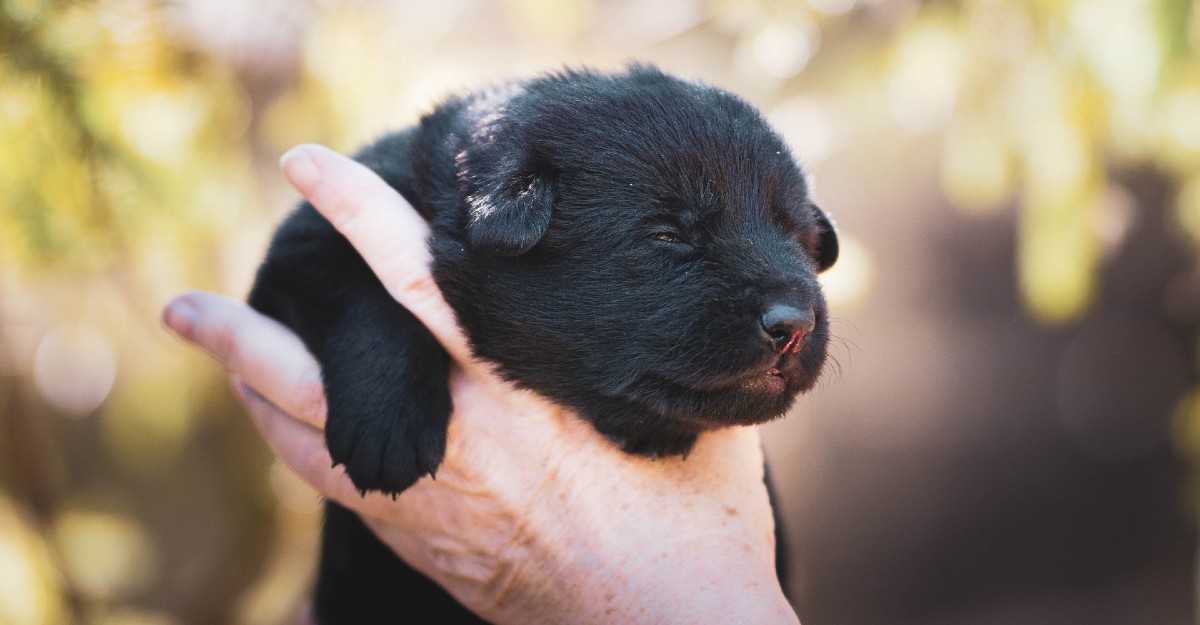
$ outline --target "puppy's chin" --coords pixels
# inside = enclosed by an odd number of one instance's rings
[[[666,373],[647,374],[628,391],[628,398],[642,405],[654,414],[703,430],[733,425],[752,425],[767,422],[783,416],[790,408],[799,394],[812,388],[817,381],[824,358],[823,343],[808,348],[797,354],[791,354],[746,368],[734,374],[714,374],[705,376],[693,370],[685,379]]]
[[[773,371],[765,371],[742,377],[719,387],[707,386],[701,388],[677,383],[662,377],[652,376],[643,379],[630,393],[629,398],[642,405],[651,413],[694,428],[699,431],[734,425],[751,425],[767,422],[783,416],[790,408],[798,394],[813,384],[796,377]]]

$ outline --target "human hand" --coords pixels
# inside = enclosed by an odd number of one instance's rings
[[[395,499],[376,493],[361,497],[340,468],[333,468],[324,440],[325,403],[318,364],[289,330],[236,301],[199,291],[179,296],[164,309],[164,321],[181,336],[208,351],[233,372],[235,387],[261,432],[279,457],[318,491],[354,511],[405,561],[441,585],[472,611],[495,623],[796,623],[774,574],[773,520],[762,479],[763,458],[756,429],[734,428],[703,434],[688,458],[647,459],[625,454],[570,412],[498,379],[486,364],[475,360],[429,272],[428,226],[396,192],[360,165],[319,146],[302,146],[286,154],[281,162],[288,179],[355,246],[393,296],[427,326],[456,362],[449,379],[455,408],[450,424],[446,457],[434,480],[423,479]]]

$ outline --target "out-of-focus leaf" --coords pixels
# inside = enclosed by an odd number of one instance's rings
[[[1194,45],[1195,39],[1191,30],[1195,28],[1197,9],[1194,0],[1160,0],[1153,4],[1156,26],[1161,38],[1166,60],[1172,62],[1187,58],[1195,53]]]
[[[544,42],[553,43],[569,42],[580,34],[586,27],[593,10],[591,0],[576,0],[569,2],[563,2],[556,0],[506,0],[505,3],[512,28],[523,35],[534,37]]]
[[[151,538],[142,525],[132,518],[115,512],[81,509],[65,511],[55,523],[55,542],[62,556],[65,570],[75,588],[86,597],[97,599],[119,599],[144,588],[153,578],[157,565],[157,554]]]
[[[892,115],[903,127],[915,131],[924,131],[938,128],[948,121],[953,114],[959,98],[965,59],[963,44],[957,32],[943,19],[931,18],[920,22],[902,34],[893,53],[887,91],[887,101]]]
[[[179,376],[187,377],[187,371],[169,362],[160,363],[157,372],[139,371],[139,375],[128,375],[116,390],[111,401],[102,415],[101,429],[103,441],[109,456],[114,464],[134,475],[152,475],[166,472],[172,463],[179,461],[197,420],[196,408],[198,403],[188,383],[179,381]]]
[[[175,625],[181,622],[169,614],[123,606],[110,609],[94,616],[89,622],[95,625]]]
[[[982,123],[971,118],[953,123],[948,130],[942,157],[941,178],[946,195],[955,205],[972,212],[994,212],[1004,206],[1013,195],[1014,177],[1012,162],[999,127],[995,124]]]
[[[1176,209],[1179,222],[1185,232],[1189,234],[1198,249],[1200,249],[1200,173],[1186,180],[1183,184],[1177,199]]]
[[[67,622],[68,614],[51,552],[42,537],[23,517],[11,501],[0,495],[0,625],[56,625]]]

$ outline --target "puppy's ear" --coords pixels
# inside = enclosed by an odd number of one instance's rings
[[[548,227],[557,189],[556,180],[549,171],[521,168],[521,171],[498,171],[474,180],[478,183],[468,194],[468,221],[466,227],[466,236],[471,246],[486,252],[501,256],[516,257],[528,251],[541,240]]]
[[[814,206],[817,224],[820,229],[816,261],[817,261],[818,272],[823,272],[834,265],[839,255],[839,244],[836,229],[831,219],[819,208]]]

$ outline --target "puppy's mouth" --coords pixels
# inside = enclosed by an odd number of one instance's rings
[[[732,374],[709,377],[703,380],[683,380],[672,376],[651,374],[641,379],[629,392],[628,396],[660,415],[707,429],[729,425],[749,425],[768,421],[783,415],[790,406],[796,395],[809,386],[808,376],[795,354],[784,354]]]
[[[758,393],[780,393],[787,390],[789,373],[794,375],[795,359],[786,353],[765,364],[760,364],[732,375],[722,376],[698,383],[682,384],[694,390],[705,393],[739,390]]]
[[[773,395],[785,392],[787,388],[787,382],[782,371],[777,367],[773,367],[764,373],[758,373],[744,378],[735,384],[733,388],[749,393]]]

